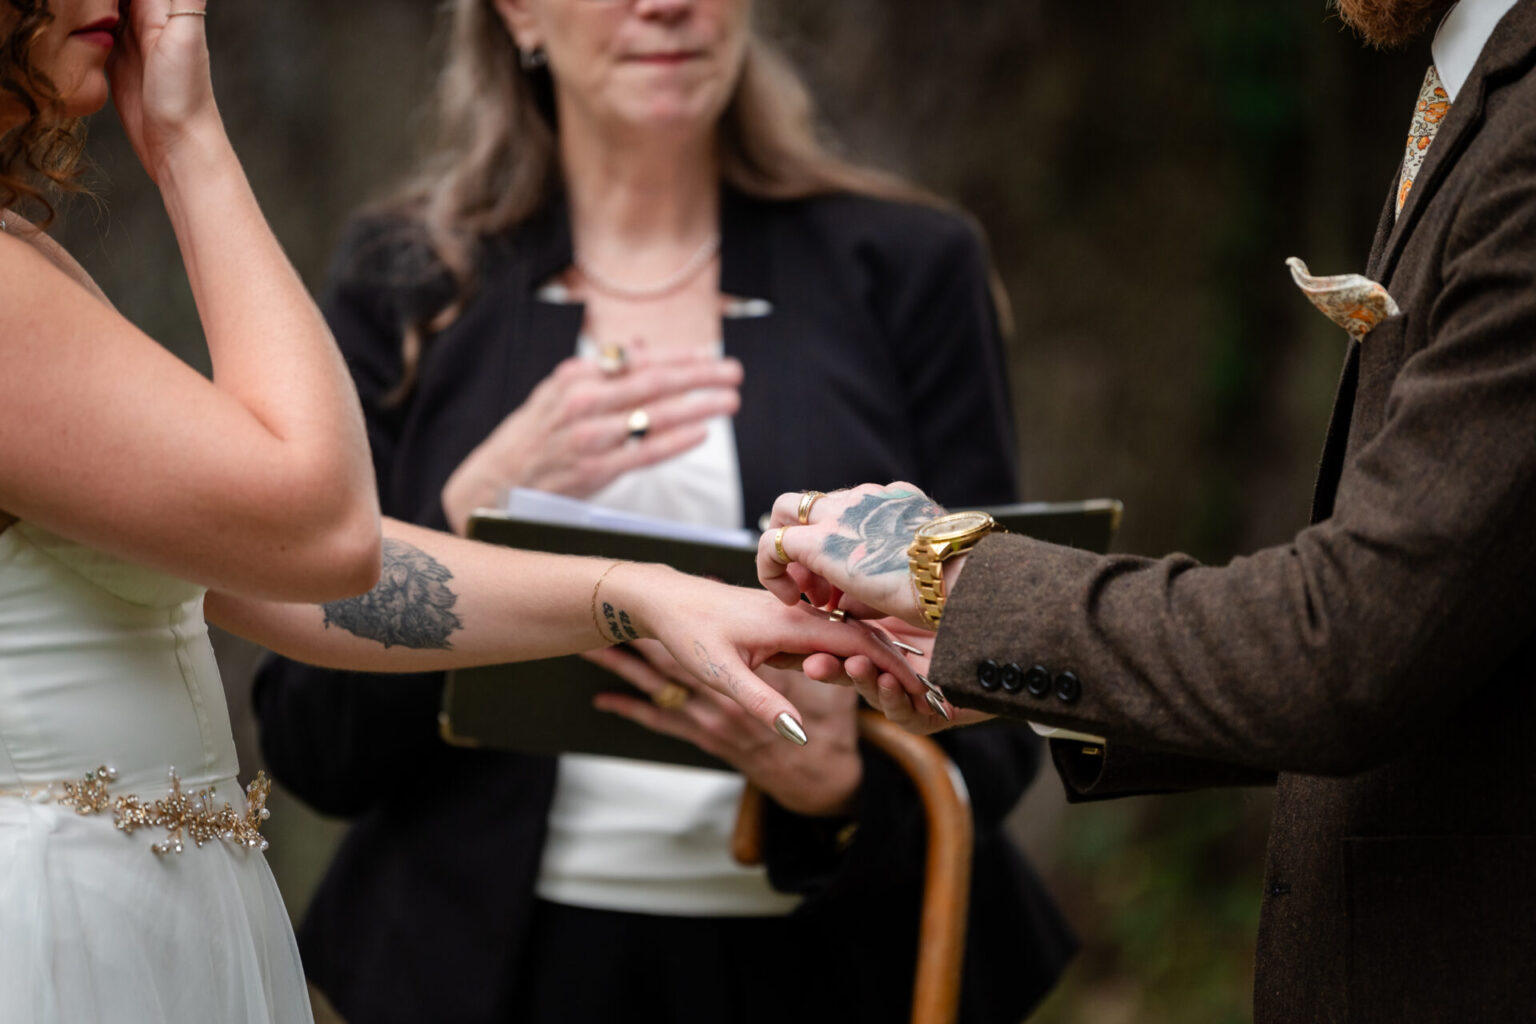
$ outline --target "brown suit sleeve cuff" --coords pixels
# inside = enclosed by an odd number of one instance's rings
[[[1050,744],[1052,762],[1062,780],[1068,801],[1075,803],[1129,796],[1159,794],[1222,786],[1272,785],[1276,778],[1274,773],[1218,761],[1148,751],[1122,745],[1093,746],[1077,741],[1052,740]]]
[[[956,587],[946,603],[943,626],[936,638],[932,674],[952,703],[1019,720],[1032,720],[1091,734],[1111,736],[1107,745],[1060,739],[1050,740],[1051,757],[1072,802],[1220,786],[1273,784],[1274,772],[1211,759],[1149,750],[1113,740],[1115,729],[1081,714],[1083,681],[1070,665],[1019,656],[1034,647],[1051,648],[1051,617],[1035,604],[1049,588],[1038,586],[1044,558],[1031,557],[1048,551],[1052,570],[1058,572],[1098,561],[1092,553],[1041,545],[1025,537],[987,537],[971,551]]]

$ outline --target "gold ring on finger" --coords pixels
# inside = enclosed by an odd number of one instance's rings
[[[651,700],[657,707],[668,710],[674,710],[683,706],[689,698],[690,694],[688,688],[678,683],[669,681],[663,685],[661,689],[651,695]]]
[[[627,437],[631,440],[639,440],[644,438],[648,433],[651,427],[651,419],[648,413],[642,408],[636,408],[628,416],[626,422]]]
[[[621,376],[627,368],[628,364],[627,352],[623,346],[615,343],[608,343],[600,347],[595,361],[598,368],[603,375],[609,377]]]
[[[810,490],[802,493],[797,510],[797,519],[800,525],[809,525],[809,517],[814,503],[826,494],[820,491]]]
[[[775,533],[774,542],[775,556],[779,563],[783,565],[788,565],[791,560],[784,549],[783,542],[784,533],[790,528],[789,524],[778,528]]]

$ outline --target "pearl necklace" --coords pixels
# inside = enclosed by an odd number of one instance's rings
[[[644,285],[632,286],[617,282],[596,271],[580,253],[573,253],[573,264],[586,280],[598,290],[619,298],[634,300],[645,300],[663,297],[676,290],[693,278],[717,253],[721,240],[718,233],[712,233],[677,271],[658,281]]]

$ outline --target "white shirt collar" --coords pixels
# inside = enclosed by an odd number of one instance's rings
[[[1432,44],[1432,54],[1437,71],[1451,101],[1455,100],[1494,29],[1516,0],[1462,0],[1445,17],[1441,23]]]

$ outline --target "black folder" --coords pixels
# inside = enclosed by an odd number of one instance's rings
[[[455,745],[541,754],[586,753],[701,767],[726,768],[723,763],[686,742],[651,732],[616,715],[593,710],[592,697],[603,691],[638,692],[622,680],[577,656],[456,670],[448,674],[440,720],[442,738]],[[737,585],[756,586],[755,544],[716,544],[520,519],[483,509],[470,519],[468,535],[478,540],[521,549],[669,564],[680,570]],[[1120,522],[1122,506],[1118,500],[1096,499],[1082,502],[1017,504],[986,509],[1010,531],[1099,553],[1107,550]]]

